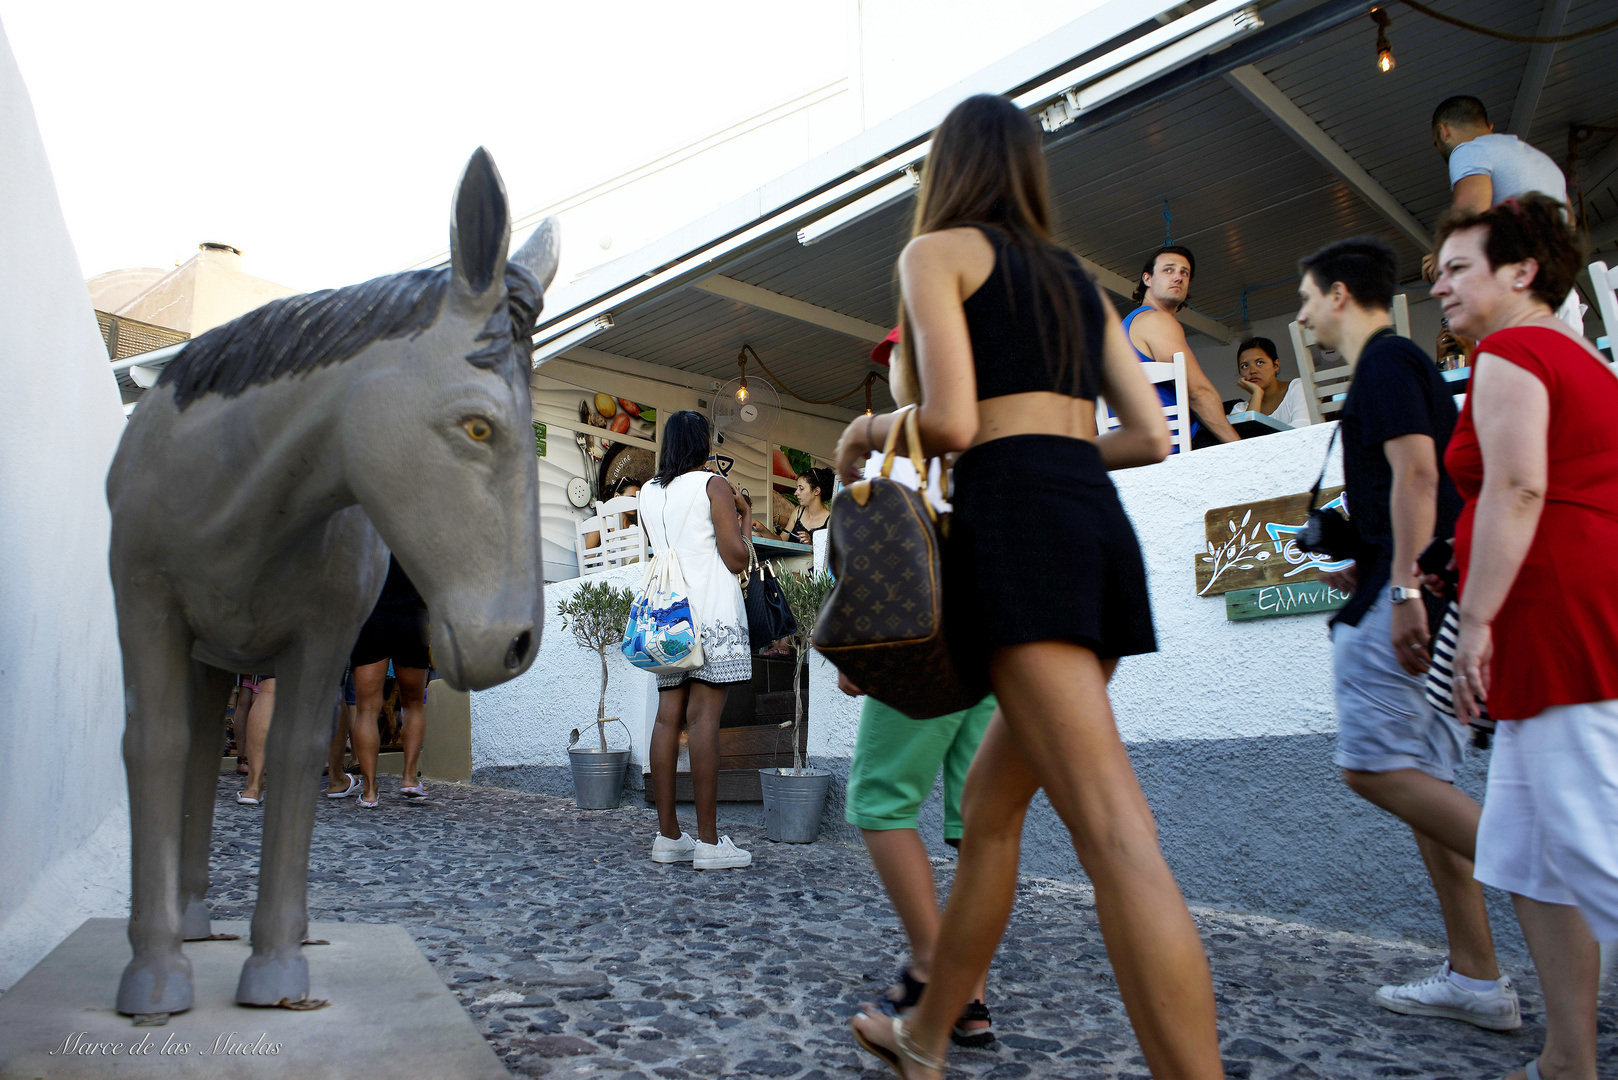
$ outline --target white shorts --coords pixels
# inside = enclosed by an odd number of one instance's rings
[[[1477,836],[1475,876],[1480,882],[1545,903],[1579,907],[1598,941],[1618,940],[1618,700],[1551,708],[1531,719],[1497,723],[1485,799]]]

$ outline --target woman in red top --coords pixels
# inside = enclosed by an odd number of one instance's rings
[[[1618,376],[1589,344],[1553,315],[1578,271],[1581,252],[1559,202],[1532,194],[1481,213],[1450,214],[1439,227],[1441,277],[1432,289],[1456,333],[1479,339],[1470,391],[1446,454],[1446,468],[1467,502],[1456,524],[1456,558],[1462,576],[1454,675],[1457,718],[1464,723],[1478,713],[1474,695],[1484,698],[1498,725],[1477,844],[1475,878],[1510,892],[1546,996],[1546,1038],[1541,1056],[1512,1077],[1596,1079],[1597,940],[1618,940],[1618,559]]]

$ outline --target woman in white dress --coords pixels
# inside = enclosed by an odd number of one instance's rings
[[[1239,389],[1252,398],[1246,407],[1248,411],[1260,412],[1292,427],[1309,426],[1311,422],[1304,396],[1304,387],[1301,379],[1284,380],[1279,378],[1279,362],[1277,348],[1272,340],[1261,337],[1252,337],[1243,341],[1238,348],[1238,369]]]
[[[654,554],[670,548],[676,551],[703,650],[702,666],[658,677],[659,703],[650,747],[651,783],[661,826],[651,856],[658,864],[692,860],[697,869],[741,868],[750,864],[751,855],[717,833],[718,734],[720,718],[731,686],[752,681],[752,659],[743,597],[736,575],[748,566],[747,542],[739,522],[748,512],[742,497],[727,480],[704,469],[710,454],[710,431],[705,417],[686,409],[665,418],[658,474],[641,489],[639,518]],[[681,726],[686,729],[698,827],[695,841],[681,830],[676,813],[675,784]]]

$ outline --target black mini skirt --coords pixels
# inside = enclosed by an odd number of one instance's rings
[[[1073,641],[1104,659],[1154,652],[1157,648],[1144,566],[1137,538],[1095,445],[1091,441],[1052,435],[1020,435],[997,439],[966,451],[954,466],[949,534],[944,558],[946,625],[957,664],[970,681],[987,688],[988,658],[996,648],[1047,640]]]

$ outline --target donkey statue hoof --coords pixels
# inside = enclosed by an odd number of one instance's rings
[[[254,955],[245,962],[239,980],[236,1000],[238,1004],[254,1006],[274,1006],[285,1000],[296,1002],[307,999],[310,986],[307,961],[300,951],[296,951],[287,959],[277,959],[268,955]]]
[[[182,953],[176,952],[172,954],[133,959],[124,970],[119,987],[116,1008],[119,1013],[132,1016],[184,1012],[193,1006],[192,966]]]
[[[202,899],[193,897],[187,901],[182,920],[182,938],[186,941],[209,940],[212,936],[210,921],[210,912],[206,904]]]

